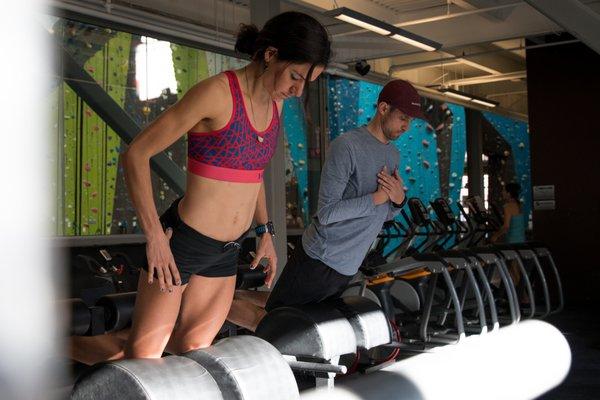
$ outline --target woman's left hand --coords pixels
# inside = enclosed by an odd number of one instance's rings
[[[257,248],[256,255],[251,265],[251,269],[255,269],[263,258],[268,259],[268,264],[264,268],[264,272],[266,273],[265,284],[268,288],[271,288],[272,283],[276,275],[277,267],[277,257],[274,246],[272,237],[269,233],[265,233],[260,237],[260,241]]]

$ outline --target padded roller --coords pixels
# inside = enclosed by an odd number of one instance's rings
[[[352,399],[387,400],[393,399],[428,400],[444,400],[455,399],[466,400],[501,399],[522,400],[539,398],[545,392],[559,385],[568,375],[572,359],[568,342],[557,329],[541,321],[530,320],[502,328],[493,334],[470,336],[459,345],[439,346],[435,352],[427,352],[395,362],[375,372],[337,382],[332,390],[302,391],[302,400],[348,400]]]
[[[71,400],[112,400],[116,399],[131,400],[157,400],[161,399],[174,400],[222,400],[223,397],[215,380],[204,367],[186,357],[174,356],[169,356],[159,359],[133,359],[101,364],[85,373],[77,380],[71,396]]]
[[[85,335],[89,330],[91,323],[91,311],[82,299],[74,298],[72,299],[67,299],[58,301],[59,307],[63,308],[70,314],[69,335]]]
[[[335,300],[335,307],[347,318],[355,333],[358,348],[369,349],[381,345],[390,343],[392,341],[390,329],[386,316],[378,305],[374,302],[364,297],[358,296],[348,296]]]
[[[133,314],[136,296],[137,292],[128,292],[126,293],[119,293],[107,295],[99,299],[96,305],[100,307],[104,308],[105,322],[105,328],[106,332],[110,332],[119,331],[125,328],[130,324]]]
[[[280,354],[273,346],[261,339],[253,336],[239,336],[223,339],[210,347],[185,353],[183,356],[195,361],[208,370],[217,383],[225,400],[294,400],[299,399],[298,387],[290,367]]]
[[[259,287],[263,286],[265,281],[266,275],[261,266],[259,266],[253,270],[250,269],[250,265],[239,265],[236,280],[236,289],[246,289]]]
[[[262,320],[256,329],[256,335],[266,340],[277,348],[282,354],[303,357],[316,358],[322,360],[330,360],[338,356],[356,352],[356,338],[352,327],[347,319],[336,309],[330,304],[313,304],[294,307],[283,307],[272,310]]]

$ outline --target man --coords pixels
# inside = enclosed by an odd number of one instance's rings
[[[411,84],[402,80],[394,80],[385,85],[379,96],[375,115],[367,125],[348,131],[331,142],[326,161],[321,174],[318,208],[312,222],[304,232],[301,244],[294,251],[270,295],[264,292],[237,292],[228,319],[232,322],[254,331],[265,313],[277,307],[320,302],[339,297],[357,272],[367,252],[386,220],[393,219],[399,212],[405,201],[404,184],[398,173],[399,152],[392,142],[408,129],[412,118],[423,118],[419,95]]]

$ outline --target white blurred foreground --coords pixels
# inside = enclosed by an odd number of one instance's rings
[[[49,133],[47,119],[51,80],[48,72],[51,61],[48,34],[38,21],[44,10],[42,0],[21,0],[2,3],[0,18],[0,48],[3,52],[0,67],[0,85],[2,92],[0,99],[0,181],[2,186],[0,204],[0,398],[24,400],[53,398],[47,389],[60,378],[62,370],[54,364],[55,355],[64,352],[57,344],[56,328],[59,318],[52,308],[55,286],[62,278],[52,271],[46,242],[50,202],[49,195]]]
[[[571,365],[571,353],[566,339],[556,328],[546,322],[531,320],[500,329],[497,333],[469,337],[462,344],[444,346],[431,353],[423,354],[396,363],[372,374],[352,376],[345,380],[336,381],[336,387],[331,391],[312,391],[301,394],[302,400],[355,400],[362,399],[438,400],[459,399],[463,400],[522,399],[533,399],[559,385],[566,377]]]

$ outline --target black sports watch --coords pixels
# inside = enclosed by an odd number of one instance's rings
[[[274,226],[272,221],[269,221],[265,224],[256,226],[254,230],[255,230],[255,232],[256,236],[260,236],[265,233],[267,233],[267,232],[271,234],[271,236],[275,236],[275,231]]]
[[[401,203],[399,204],[392,202],[392,205],[397,208],[401,208],[404,207],[404,206],[407,202],[408,198],[406,195],[405,197]]]

